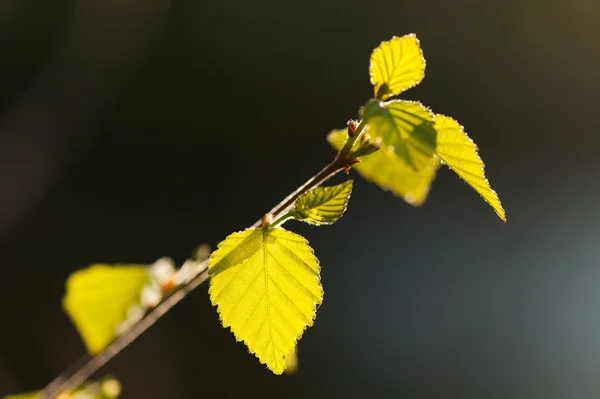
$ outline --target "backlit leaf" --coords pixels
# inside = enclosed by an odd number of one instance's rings
[[[332,224],[341,218],[346,209],[347,205],[352,189],[352,181],[349,180],[339,185],[326,187],[317,187],[305,193],[298,198],[294,205],[294,218],[314,225]]]
[[[117,266],[99,265],[94,265],[87,268],[74,272],[69,278],[66,285],[66,293],[62,303],[64,308],[82,337],[89,352],[95,354],[101,351],[117,337],[117,329],[122,322],[126,320],[131,309],[140,309],[143,288],[152,281],[146,267],[135,265],[121,265]]]
[[[437,156],[463,179],[485,199],[493,208],[499,217],[506,222],[505,212],[495,191],[492,190],[489,183],[484,174],[484,165],[478,154],[477,147],[464,131],[462,126],[450,117],[440,115],[435,116],[435,128],[437,132],[437,147],[436,152]]]
[[[281,228],[266,227],[252,228],[232,234],[219,244],[218,249],[211,255],[208,265],[210,278],[210,287],[209,292],[212,304],[217,307],[223,327],[230,327],[238,341],[243,341],[254,354],[276,374],[281,374],[285,368],[285,358],[292,353],[297,341],[302,335],[306,327],[312,325],[316,314],[316,306],[322,302],[323,293],[319,278],[319,264],[306,240],[302,237]]]
[[[427,108],[417,102],[398,100],[393,100],[387,102],[371,101],[363,108],[363,117],[366,121],[369,135],[374,139],[381,138],[381,147],[394,153],[416,171],[431,167],[436,143],[436,132],[433,125],[434,114]]]
[[[414,206],[420,206],[425,200],[440,164],[438,159],[435,157],[430,158],[430,164],[417,172],[412,168],[401,158],[396,155],[395,152],[383,148],[378,151],[361,159],[361,162],[351,166],[361,175],[366,179],[375,183],[383,189],[391,191],[402,198],[408,203]],[[335,130],[330,133],[327,138],[335,149],[340,150],[344,145],[347,135],[345,128],[344,130]]]
[[[425,64],[425,60],[419,45],[419,41],[414,34],[411,34],[400,37],[393,37],[390,41],[382,42],[373,52],[371,56],[369,70],[371,78],[371,82],[374,86],[375,97],[383,100],[392,95],[397,95],[406,90],[420,83],[424,76]]]

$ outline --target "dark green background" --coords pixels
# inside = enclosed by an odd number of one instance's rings
[[[124,398],[283,397],[520,398],[596,398],[600,396],[600,210],[598,107],[600,103],[600,5],[596,0],[550,1],[319,1],[81,0],[1,0],[0,5],[0,333],[0,394],[40,388],[84,353],[84,347],[59,306],[68,273],[94,262],[151,262],[166,254],[181,263],[200,242],[214,245],[230,233],[251,224],[280,199],[327,163],[334,156],[324,137],[330,129],[341,127],[373,93],[368,80],[368,59],[372,48],[393,35],[416,32],[427,60],[426,79],[405,95],[457,119],[480,147],[489,178],[507,210],[508,223],[502,223],[476,193],[447,170],[441,170],[426,205],[418,209],[358,178],[347,215],[333,227],[311,228],[291,222],[288,227],[308,237],[321,261],[325,298],[314,325],[300,342],[300,369],[295,376],[275,377],[221,326],[202,286],[102,370],[116,375],[124,384]]]

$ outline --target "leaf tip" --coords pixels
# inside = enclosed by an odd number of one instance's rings
[[[506,214],[504,209],[498,198],[498,207],[494,207],[495,213],[498,215],[502,222],[507,222]]]

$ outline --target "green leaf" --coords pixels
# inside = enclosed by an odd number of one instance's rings
[[[425,60],[419,45],[419,41],[414,34],[410,34],[400,37],[394,37],[389,41],[381,43],[373,52],[371,56],[369,71],[376,98],[385,100],[392,95],[397,95],[406,90],[420,83],[424,76],[425,64]]]
[[[375,100],[368,103],[363,109],[363,117],[366,121],[369,135],[374,139],[381,138],[381,147],[393,152],[416,171],[431,167],[436,143],[436,132],[433,125],[434,114],[427,108],[417,102],[398,100],[394,100],[386,102],[380,102]]]
[[[285,358],[292,353],[297,341],[302,335],[306,327],[312,325],[316,314],[316,306],[322,303],[323,291],[320,284],[319,275],[320,270],[318,262],[307,242],[303,237],[280,228],[267,227],[253,228],[232,234],[219,244],[218,248],[211,256],[208,264],[210,279],[209,294],[213,305],[217,307],[223,326],[230,327],[238,341],[243,341],[254,354],[276,374],[281,374],[285,368]]]
[[[462,126],[452,118],[442,115],[435,116],[435,128],[437,132],[437,146],[436,153],[438,157],[463,179],[484,198],[484,200],[490,204],[498,216],[504,221],[506,221],[505,212],[495,191],[491,189],[490,185],[484,174],[484,165],[478,153],[476,144],[472,141],[464,131]]]
[[[66,293],[63,299],[63,307],[82,337],[88,351],[92,354],[97,354],[117,337],[117,328],[127,319],[129,311],[138,308],[141,312],[142,291],[151,281],[147,268],[139,265],[121,265],[117,266],[99,265],[94,265],[87,268],[74,272],[68,279],[66,286]]]
[[[350,180],[339,185],[326,187],[317,187],[305,193],[298,198],[294,205],[293,217],[298,220],[311,224],[320,225],[332,224],[341,218],[346,209],[352,190],[352,181]]]
[[[402,158],[398,157],[394,151],[390,151],[386,148],[381,148],[380,150],[364,158],[361,158],[361,162],[352,166],[357,172],[367,180],[375,183],[385,190],[389,190],[396,195],[401,197],[408,203],[414,206],[420,206],[425,200],[440,164],[437,157],[431,157],[429,165],[417,172],[406,163]],[[328,140],[335,149],[340,150],[344,145],[347,136],[346,129],[341,130],[334,130],[327,137]]]

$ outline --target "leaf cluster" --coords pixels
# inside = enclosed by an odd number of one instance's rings
[[[209,297],[217,310],[223,327],[229,327],[238,341],[243,341],[251,352],[274,373],[281,374],[288,367],[295,370],[297,366],[297,343],[307,328],[313,325],[317,310],[323,300],[319,262],[305,238],[281,227],[286,221],[295,220],[317,226],[329,225],[339,220],[346,210],[353,186],[351,179],[336,186],[320,187],[322,183],[339,171],[353,168],[366,179],[404,199],[408,204],[419,206],[425,201],[440,165],[445,164],[459,176],[488,202],[502,221],[506,220],[504,209],[484,174],[484,164],[479,156],[477,147],[458,122],[447,116],[436,114],[420,103],[396,98],[405,91],[423,80],[426,63],[418,39],[412,34],[381,43],[371,54],[369,70],[374,96],[358,111],[359,121],[349,121],[346,128],[332,131],[326,138],[338,152],[334,162],[288,197],[258,224],[245,230],[229,235],[205,261],[199,253],[176,271],[170,259],[163,258],[152,265],[97,265],[75,272],[68,280],[63,305],[81,335],[90,354],[99,354],[118,338],[127,333],[146,315],[179,287],[184,287],[207,268],[210,279]]]

